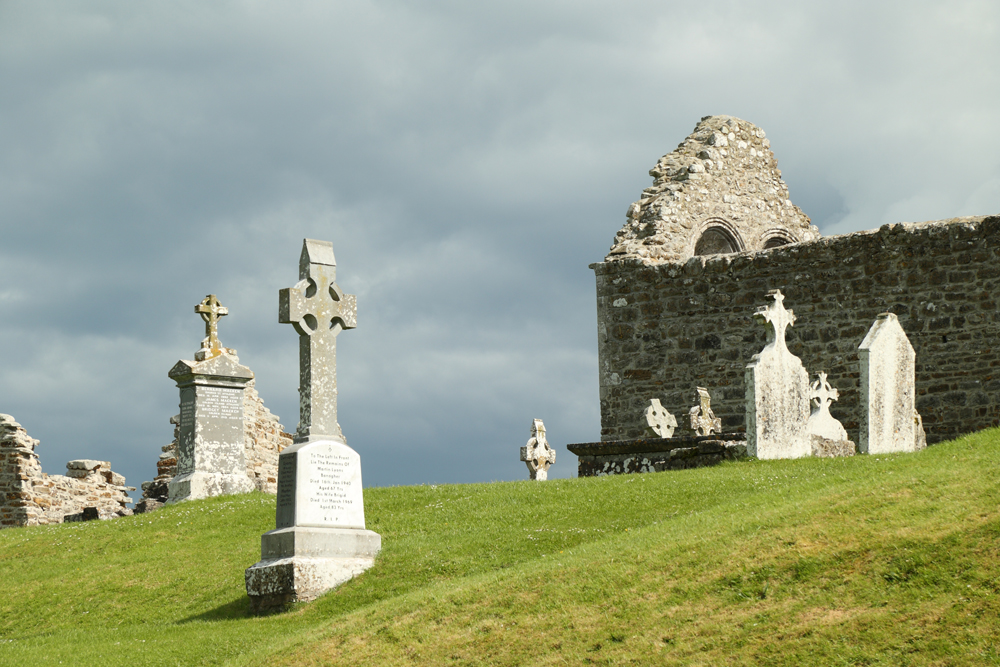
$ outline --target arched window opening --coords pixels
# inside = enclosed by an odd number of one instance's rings
[[[768,239],[765,243],[763,247],[765,249],[775,248],[789,244],[790,242],[788,239],[777,236],[775,236]]]
[[[709,227],[701,236],[695,245],[694,255],[698,256],[725,253],[733,253],[739,251],[739,247],[736,241],[730,233],[721,227]]]

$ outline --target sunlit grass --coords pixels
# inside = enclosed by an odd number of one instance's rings
[[[181,504],[151,514],[112,521],[0,531],[0,663],[5,664],[412,664],[572,664],[897,665],[998,664],[1000,579],[1000,480],[997,473],[1000,432],[992,430],[910,455],[735,463],[709,469],[614,477],[487,484],[377,488],[365,490],[367,526],[383,535],[383,551],[372,570],[311,604],[265,618],[248,617],[242,571],[259,558],[259,535],[273,526],[273,497],[254,494]]]

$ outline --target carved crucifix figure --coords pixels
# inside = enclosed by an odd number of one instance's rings
[[[785,338],[787,326],[794,325],[796,319],[793,311],[785,309],[783,305],[784,296],[780,290],[772,290],[767,293],[774,300],[770,305],[759,307],[754,315],[755,319],[766,326],[767,334],[767,347],[774,347],[780,350],[787,350]]]
[[[228,315],[228,309],[221,304],[216,295],[210,294],[205,297],[202,302],[194,307],[195,313],[199,314],[205,322],[206,337],[201,344],[200,357],[195,358],[200,361],[215,357],[227,350],[221,346],[218,336],[218,322],[221,317]]]
[[[692,407],[689,412],[692,430],[699,436],[707,436],[713,433],[717,433],[721,432],[721,419],[716,417],[713,412],[710,405],[710,396],[706,388],[700,387],[696,387],[699,400],[699,405]]]
[[[293,287],[279,290],[279,322],[292,324],[300,337],[300,420],[295,441],[300,442],[328,439],[345,442],[337,417],[336,339],[341,330],[356,328],[356,299],[354,295],[344,294],[335,282],[336,264],[331,242],[305,239],[299,267],[300,281]]]

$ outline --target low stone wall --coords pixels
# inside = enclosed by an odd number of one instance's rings
[[[24,428],[8,415],[0,415],[0,517],[0,527],[25,526],[61,523],[69,517],[84,518],[85,508],[95,508],[86,515],[105,519],[132,514],[127,505],[132,502],[128,495],[135,487],[125,487],[125,478],[111,470],[109,462],[83,459],[67,462],[67,475],[49,475],[43,472],[35,449],[40,442],[28,436]]]
[[[916,352],[916,404],[931,444],[1000,423],[1000,215],[933,222],[887,225],[877,230],[830,237],[754,252],[694,257],[684,263],[652,264],[635,259],[594,264],[597,282],[601,439],[606,441],[640,437],[646,427],[642,409],[655,397],[674,414],[685,414],[695,385],[710,389],[713,409],[727,432],[745,429],[744,368],[766,343],[764,329],[751,319],[770,289],[782,289],[785,307],[793,310],[797,320],[787,331],[788,349],[801,359],[812,377],[824,370],[841,397],[830,409],[856,442],[860,421],[859,345],[879,313],[895,312]]]
[[[567,445],[568,450],[578,456],[578,477],[651,472],[656,472],[712,466],[724,460],[738,460],[747,456],[745,433],[728,433],[703,436],[680,436],[668,438],[643,438]]]

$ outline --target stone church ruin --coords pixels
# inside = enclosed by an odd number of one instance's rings
[[[605,260],[591,265],[596,274],[602,442],[642,438],[647,428],[644,411],[654,397],[669,411],[684,411],[694,386],[708,387],[724,433],[745,431],[746,366],[766,343],[764,328],[753,325],[754,310],[769,290],[780,290],[799,318],[787,332],[787,350],[811,370],[824,372],[823,385],[837,388],[839,400],[826,406],[854,442],[860,441],[862,406],[859,347],[873,321],[884,313],[892,313],[915,350],[915,405],[929,444],[1000,424],[1000,314],[996,297],[1000,282],[1000,216],[965,217],[932,222],[888,224],[876,230],[823,237],[791,199],[763,130],[732,116],[703,117],[691,135],[649,171],[655,182],[632,204]]]

